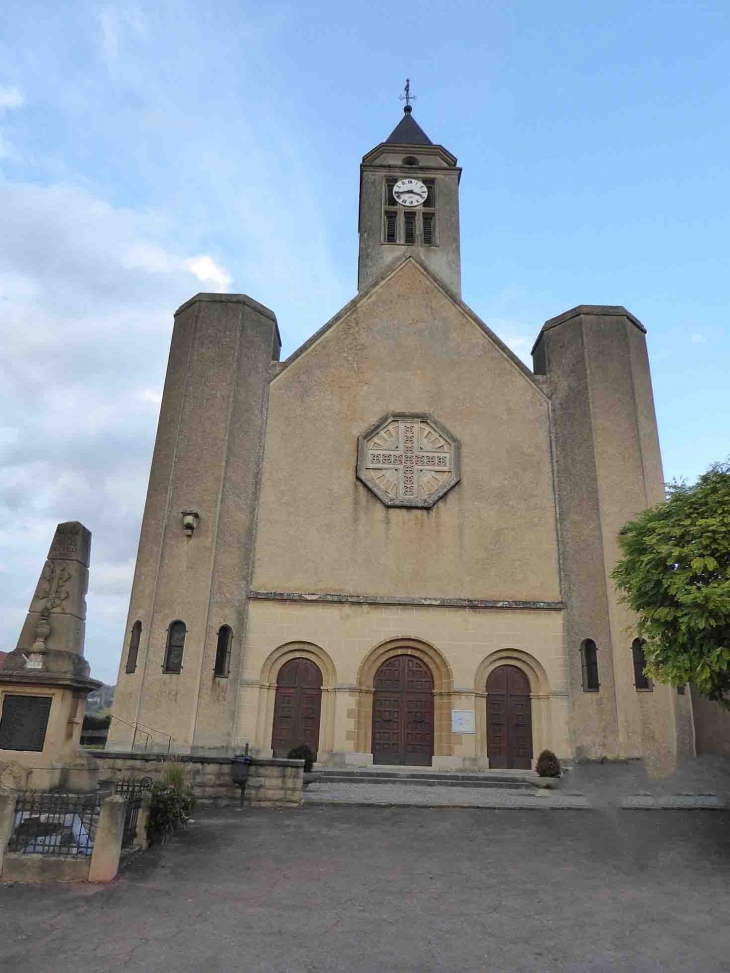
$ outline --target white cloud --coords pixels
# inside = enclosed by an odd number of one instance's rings
[[[197,257],[189,258],[186,262],[186,266],[200,281],[213,283],[218,291],[225,292],[232,282],[232,277],[225,269],[220,266],[208,255],[201,255]]]
[[[698,344],[705,344],[707,339],[702,335],[696,333],[691,335],[690,339],[691,343]]]
[[[141,401],[153,404],[158,407],[161,405],[162,397],[161,391],[153,389],[140,389],[137,394]]]
[[[16,109],[21,108],[24,104],[25,100],[21,91],[16,86],[0,86],[0,111]]]
[[[188,258],[171,253],[159,239],[160,221],[153,215],[116,208],[75,187],[0,183],[0,210],[3,214],[3,232],[0,236],[0,299],[4,337],[3,368],[0,374],[0,454],[0,570],[6,602],[0,620],[0,649],[13,648],[56,524],[63,520],[81,519],[94,533],[87,633],[87,654],[97,677],[114,681],[148,475],[174,309],[199,289],[200,274],[213,274],[218,283],[231,277],[209,257],[194,273]]]

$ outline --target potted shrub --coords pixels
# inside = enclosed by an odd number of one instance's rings
[[[166,844],[168,840],[180,827],[184,827],[191,818],[194,805],[193,789],[188,782],[185,765],[180,762],[171,761],[166,765],[162,780],[152,787],[150,808],[147,826],[147,833],[150,844]]]
[[[286,756],[290,759],[304,759],[304,773],[309,773],[312,771],[314,762],[316,755],[306,744],[303,743],[298,746],[290,750]]]
[[[537,783],[538,786],[546,789],[558,789],[561,772],[561,768],[559,760],[555,754],[549,750],[545,750],[539,755],[535,768],[538,776]]]

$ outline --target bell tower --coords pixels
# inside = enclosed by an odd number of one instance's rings
[[[459,212],[458,191],[461,171],[454,156],[442,146],[433,144],[413,117],[409,87],[407,83],[403,117],[390,136],[363,157],[360,176],[358,289],[360,293],[408,254],[420,260],[458,299],[461,295]]]

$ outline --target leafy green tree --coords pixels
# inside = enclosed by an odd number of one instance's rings
[[[625,602],[639,615],[638,635],[645,640],[646,673],[660,682],[678,687],[692,680],[702,696],[717,701],[730,710],[730,462],[714,464],[692,487],[682,483],[669,484],[667,502],[647,510],[622,528],[618,537],[623,555],[611,575]]]

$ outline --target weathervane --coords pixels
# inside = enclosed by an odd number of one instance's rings
[[[403,94],[399,96],[399,100],[405,101],[404,113],[410,114],[412,111],[411,101],[416,100],[416,96],[412,96],[410,93],[410,79],[407,78]]]

